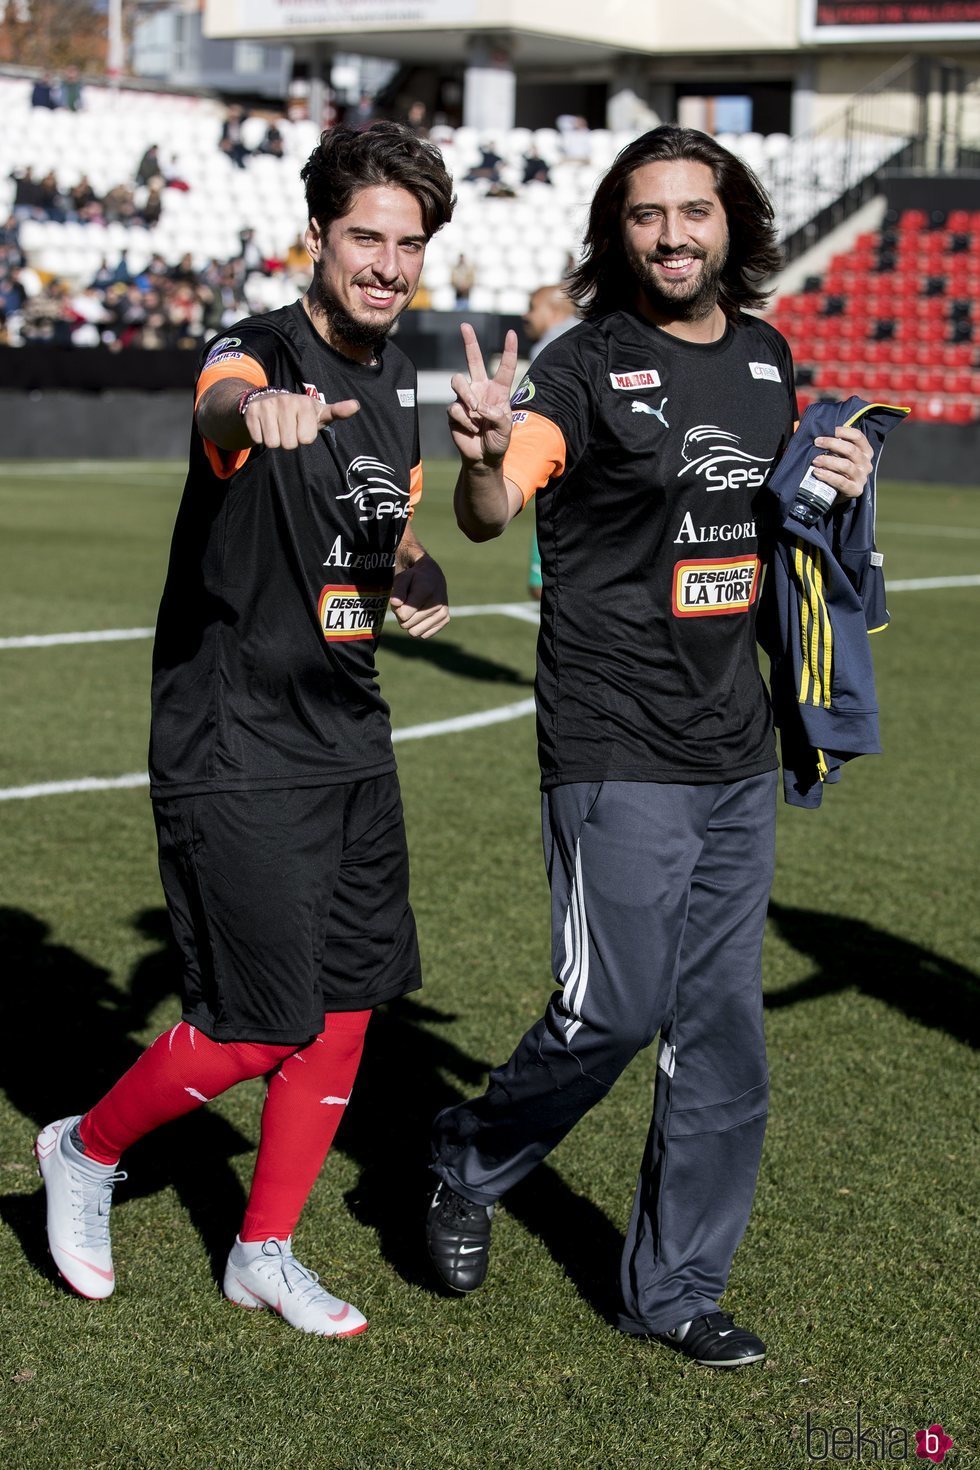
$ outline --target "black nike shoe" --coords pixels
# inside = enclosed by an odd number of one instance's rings
[[[494,1207],[475,1204],[461,1196],[441,1180],[429,1206],[426,1230],[426,1238],[430,1259],[441,1280],[455,1292],[465,1293],[478,1289],[485,1279],[488,1270],[491,1225]]]
[[[652,1334],[657,1341],[682,1353],[701,1365],[729,1369],[761,1362],[766,1354],[765,1344],[752,1333],[735,1325],[731,1314],[719,1311],[680,1324],[669,1332]]]

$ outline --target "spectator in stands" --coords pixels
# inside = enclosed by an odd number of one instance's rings
[[[242,130],[246,115],[239,105],[231,105],[223,123],[219,143],[219,147],[236,167],[244,168],[249,152],[243,141]]]
[[[171,280],[177,282],[193,282],[197,276],[191,253],[187,251],[175,265],[169,268],[168,275]]]
[[[419,138],[427,139],[429,135],[426,105],[420,100],[414,100],[409,107],[406,116],[406,126]]]
[[[451,272],[450,281],[455,292],[457,309],[466,309],[469,304],[469,296],[477,279],[474,267],[464,254],[460,254]]]
[[[68,191],[67,201],[70,212],[77,219],[91,218],[92,206],[100,203],[87,174],[83,173],[76,182]]]
[[[139,214],[144,224],[148,229],[152,229],[158,224],[161,217],[163,205],[163,180],[158,177],[150,184],[143,203],[139,210]]]
[[[64,199],[59,188],[56,176],[53,171],[48,171],[38,183],[38,201],[43,217],[58,223],[63,223],[66,218],[66,207]]]
[[[285,140],[278,123],[281,119],[272,118],[268,123],[265,134],[256,151],[261,154],[266,154],[279,158],[283,158],[285,153]]]
[[[304,283],[308,281],[311,273],[311,260],[305,245],[302,234],[298,234],[288,248],[284,264],[285,271],[290,277],[301,278]]]
[[[61,98],[59,83],[48,73],[44,73],[34,84],[31,94],[30,103],[31,107],[53,110],[60,106]]]
[[[34,177],[32,167],[28,165],[10,175],[15,187],[13,206],[13,213],[18,221],[29,218],[39,219],[43,217],[41,206],[41,195],[38,181]]]
[[[133,191],[127,184],[119,183],[107,192],[103,200],[103,212],[107,223],[117,222],[129,226],[135,221],[137,213]]]
[[[83,95],[79,69],[76,65],[70,65],[66,68],[65,77],[61,88],[62,104],[68,111],[77,112],[83,109]]]
[[[136,170],[135,181],[137,185],[148,185],[155,180],[162,177],[163,173],[159,155],[159,146],[154,143],[147,147],[141,158]]]
[[[177,155],[172,153],[169,162],[163,172],[165,186],[181,192],[189,192],[191,186],[182,176]]]
[[[552,182],[548,165],[532,143],[523,159],[524,168],[522,181],[523,185],[534,182],[550,185]]]
[[[368,129],[376,118],[374,98],[368,92],[362,92],[358,101],[345,119],[345,123],[360,131]]]
[[[239,233],[240,247],[238,256],[232,258],[241,262],[241,270],[243,275],[255,273],[268,274],[265,258],[255,238],[255,230],[249,226]]]
[[[3,257],[9,265],[19,267],[24,263],[24,257],[21,249],[19,223],[12,212],[0,227],[0,248],[4,253]]]
[[[480,157],[478,162],[465,176],[465,181],[486,181],[492,185],[501,183],[500,168],[504,161],[495,151],[491,140],[484,140],[480,146]]]

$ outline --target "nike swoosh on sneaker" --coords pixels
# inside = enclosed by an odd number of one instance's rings
[[[341,1322],[346,1318],[350,1311],[350,1305],[345,1303],[339,1313],[335,1314],[327,1313],[328,1318],[332,1321],[337,1322]]]
[[[114,1281],[114,1273],[112,1269],[107,1270],[99,1267],[94,1264],[79,1257],[73,1253],[66,1250],[62,1247],[61,1250],[63,1254],[105,1280],[110,1282]]]
[[[459,1248],[459,1255],[475,1253],[484,1249],[483,1245],[465,1246],[461,1245]]]
[[[724,1331],[719,1331],[717,1335],[721,1338],[726,1338],[729,1334],[730,1336],[735,1329],[731,1329]]]

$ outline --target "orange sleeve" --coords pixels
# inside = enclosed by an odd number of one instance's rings
[[[217,382],[226,379],[240,379],[258,388],[268,386],[268,377],[262,364],[252,357],[243,353],[218,355],[212,362],[206,364],[199,376],[195,390],[195,413],[203,393]],[[245,463],[251,452],[250,448],[231,450],[221,449],[202,436],[202,443],[211,468],[218,478],[227,479]]]
[[[522,418],[515,412],[511,442],[503,462],[504,477],[514,483],[520,492],[525,506],[538,489],[542,488],[553,478],[565,472],[566,446],[562,433],[551,420],[529,411]]]
[[[423,483],[423,470],[421,461],[411,469],[410,476],[409,499],[409,518],[413,515],[416,508],[422,497]]]

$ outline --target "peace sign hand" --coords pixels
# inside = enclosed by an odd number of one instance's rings
[[[450,383],[457,400],[449,406],[448,415],[451,434],[464,463],[495,468],[501,463],[508,447],[512,428],[510,399],[517,361],[517,337],[514,331],[507,331],[498,368],[493,378],[489,378],[477,337],[472,325],[462,324],[461,329],[468,371],[454,375]]]

